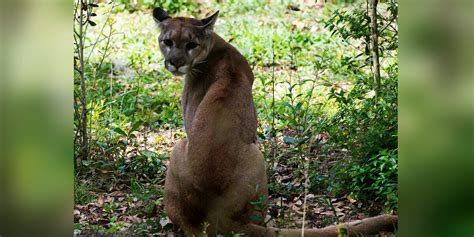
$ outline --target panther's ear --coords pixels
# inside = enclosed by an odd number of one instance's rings
[[[212,15],[206,18],[201,20],[201,21],[203,24],[203,26],[202,26],[204,29],[212,31],[215,23],[217,19],[219,12],[219,10]]]
[[[166,20],[171,18],[168,13],[161,8],[159,7],[155,7],[153,11],[153,17],[154,19],[158,24],[161,28],[162,23]]]

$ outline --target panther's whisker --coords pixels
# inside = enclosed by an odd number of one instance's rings
[[[195,65],[200,64],[206,63],[209,61],[207,60],[202,60],[194,63]]]

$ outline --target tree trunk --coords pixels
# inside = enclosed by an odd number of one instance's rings
[[[371,9],[370,19],[371,19],[370,27],[371,29],[371,35],[372,41],[371,39],[372,57],[372,66],[373,76],[375,87],[375,94],[376,98],[378,98],[381,86],[380,69],[379,54],[378,35],[377,10],[378,0],[369,0],[369,4]]]

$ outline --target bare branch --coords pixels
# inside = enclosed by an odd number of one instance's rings
[[[94,50],[99,41],[100,37],[101,36],[110,17],[112,10],[118,5],[113,5],[107,13],[107,17],[104,24],[103,25],[98,35],[96,40],[93,45],[91,50],[90,51],[88,56],[86,62],[89,62],[90,56],[91,58],[92,53]]]

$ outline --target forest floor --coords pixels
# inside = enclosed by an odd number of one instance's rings
[[[164,172],[153,174],[140,174],[140,170],[131,170],[119,169],[99,163],[94,163],[84,169],[77,178],[76,182],[80,184],[79,189],[85,189],[82,198],[86,197],[86,202],[75,205],[74,212],[75,232],[76,236],[100,233],[130,234],[160,236],[177,230],[163,211],[163,196]],[[295,191],[282,194],[271,193],[269,199],[269,207],[266,222],[267,226],[283,228],[301,228],[303,221],[303,214],[306,210],[305,228],[319,228],[352,220],[356,220],[384,213],[382,206],[375,203],[358,201],[350,196],[338,197],[326,189],[320,189],[315,192],[309,191],[306,196],[306,207],[304,203],[305,194]],[[160,133],[149,133],[147,137],[149,149],[164,153],[169,153],[175,143],[182,135],[181,131],[164,130]],[[307,157],[319,164],[317,170],[311,170],[322,176],[330,176],[329,170],[335,164],[350,157],[347,151],[343,150]],[[295,176],[293,168],[282,165],[277,168],[277,173],[269,174],[283,186],[291,186],[299,190],[304,186],[304,180]],[[168,160],[164,158],[162,165],[167,165]],[[281,143],[277,146],[284,148],[287,144]],[[124,163],[132,164],[133,160],[129,160]]]
[[[97,52],[107,52],[103,65],[88,72],[94,78],[87,85],[91,119],[90,126],[92,132],[90,158],[80,162],[76,169],[74,219],[75,236],[99,233],[157,236],[176,231],[163,209],[163,188],[170,151],[174,144],[184,137],[179,101],[182,82],[163,69],[157,43],[158,32],[150,14],[145,12],[113,12],[109,20],[108,9],[100,11],[95,21],[100,26],[109,21],[105,32],[100,32],[101,27],[91,28],[89,43],[108,33],[113,36],[110,46],[106,40],[97,40]],[[321,19],[328,16],[330,10],[275,4],[268,6],[265,2],[259,5],[258,1],[248,1],[244,4],[236,3],[220,7],[221,13],[216,28],[217,33],[238,48],[251,64],[255,75],[254,98],[259,120],[258,132],[261,149],[267,161],[270,193],[266,225],[281,228],[300,228],[304,221],[306,228],[317,228],[385,213],[385,207],[374,202],[362,202],[349,195],[339,195],[326,184],[332,180],[331,168],[352,158],[349,150],[331,147],[331,138],[324,132],[314,136],[321,145],[303,155],[296,154],[291,144],[283,139],[291,132],[289,121],[290,115],[286,96],[298,90],[303,94],[307,89],[307,85],[303,85],[306,78],[314,78],[314,61],[319,60],[338,71],[340,61],[325,59],[343,55],[356,56],[360,47],[338,42],[324,28]],[[335,109],[325,93],[330,89],[319,85],[308,100],[302,102],[312,114],[311,122],[317,123],[319,114],[333,114]],[[331,81],[330,86],[341,89],[352,82],[338,78],[326,71],[322,71],[319,76]],[[308,169],[311,178],[305,193],[304,166],[301,161],[311,165]],[[275,107],[270,109],[271,99],[268,88],[271,82],[275,83]],[[103,55],[94,52],[90,58],[90,65],[97,65]],[[266,135],[271,125],[280,132],[272,139]],[[322,113],[315,107],[322,101],[326,104]],[[203,16],[213,12],[209,11],[196,11]],[[271,117],[276,114],[280,115],[276,120]],[[216,5],[205,9],[217,9]]]

